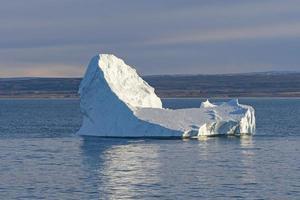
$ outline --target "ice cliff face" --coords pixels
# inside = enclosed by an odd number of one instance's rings
[[[136,72],[136,70],[125,64],[123,60],[118,58],[114,55],[102,54],[93,58],[89,66],[84,79],[80,87],[80,93],[82,93],[82,88],[86,88],[90,82],[90,78],[94,76],[100,69],[101,73],[101,79],[103,79],[111,90],[117,95],[119,99],[125,103],[132,109],[143,107],[162,108],[162,103],[159,97],[158,98],[154,92],[154,89],[145,82]]]
[[[206,136],[222,134],[253,134],[255,131],[255,121],[254,110],[251,106],[240,105],[236,99],[229,102],[217,104],[213,104],[208,101],[202,103],[200,108],[171,110],[162,108],[162,104],[160,98],[156,96],[154,89],[150,86],[138,75],[134,69],[124,63],[124,61],[112,55],[100,54],[91,60],[85,75],[80,85],[79,91],[80,97],[80,105],[83,116],[83,125],[77,133],[81,135],[88,135],[112,137],[191,137]]]

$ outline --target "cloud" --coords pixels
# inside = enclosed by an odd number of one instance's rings
[[[287,38],[296,38],[300,37],[300,24],[298,21],[297,23],[266,25],[262,26],[246,27],[241,27],[226,29],[206,30],[200,31],[188,32],[184,34],[176,35],[169,35],[165,37],[146,42],[146,44],[159,45],[182,44],[195,43],[218,42],[236,40],[261,39]]]
[[[58,64],[60,63],[52,63],[48,64],[42,63],[39,64],[35,63],[36,64],[28,63],[23,63],[7,64],[6,62],[5,66],[0,65],[0,77],[82,77],[84,70],[81,66],[71,65],[65,65],[64,63]]]

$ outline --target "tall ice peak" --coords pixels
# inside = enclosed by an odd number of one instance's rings
[[[137,74],[136,70],[128,65],[121,59],[111,54],[100,54],[95,56],[90,63],[90,65],[95,65],[100,70],[101,74],[107,83],[110,89],[115,93],[118,98],[124,102],[133,110],[136,108],[162,108],[162,103],[159,97],[155,94],[154,89],[147,83]],[[97,63],[92,62],[96,59]]]

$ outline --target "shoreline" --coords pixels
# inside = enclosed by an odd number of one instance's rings
[[[207,97],[209,98],[205,97],[159,97],[162,99],[167,99],[165,100],[172,99],[198,99],[202,100],[211,99],[249,99],[300,99],[300,97],[273,97],[271,96],[267,97],[262,97],[258,96],[258,97],[253,96],[251,97]],[[78,97],[0,97],[0,100],[80,100],[80,98]]]

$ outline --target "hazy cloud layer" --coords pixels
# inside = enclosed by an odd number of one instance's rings
[[[125,59],[128,64],[133,65],[143,74],[214,73],[225,73],[280,70],[300,70],[300,60],[298,55],[300,44],[300,0],[228,0],[224,1],[214,0],[171,0],[159,1],[137,0],[114,0],[110,1],[92,0],[85,1],[79,0],[0,0],[0,76],[81,76],[90,58],[98,52],[105,53],[113,53]]]

